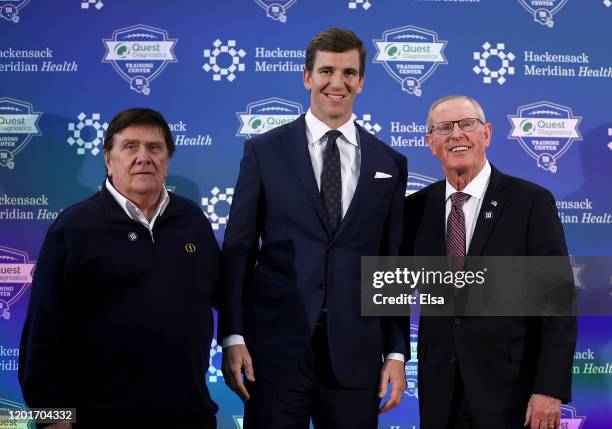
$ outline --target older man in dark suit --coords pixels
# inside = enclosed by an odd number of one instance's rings
[[[560,404],[571,399],[572,360],[576,337],[576,318],[570,317],[457,317],[422,317],[419,330],[419,390],[421,425],[423,429],[516,428],[528,425],[533,429],[559,428]],[[563,231],[551,193],[540,186],[503,174],[488,162],[485,153],[491,142],[492,126],[486,122],[482,108],[475,100],[464,96],[449,96],[434,102],[429,111],[427,142],[432,152],[440,161],[446,178],[408,197],[405,206],[405,245],[407,254],[421,256],[445,255],[462,258],[466,256],[559,256],[568,255]]]

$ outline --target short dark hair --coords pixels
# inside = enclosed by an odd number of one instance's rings
[[[359,53],[359,58],[360,64],[359,75],[364,77],[367,51],[363,43],[355,33],[348,29],[336,28],[330,28],[315,35],[310,42],[306,50],[306,59],[305,68],[312,73],[316,57],[318,51],[332,52],[339,53],[348,51],[353,49],[357,49]]]
[[[175,144],[168,124],[161,114],[154,110],[147,108],[131,108],[119,112],[111,121],[105,133],[103,148],[105,152],[110,152],[113,145],[113,139],[116,134],[133,125],[149,125],[155,127],[159,127],[164,135],[165,142],[170,158],[175,150]]]

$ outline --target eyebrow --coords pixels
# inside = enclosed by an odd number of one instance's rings
[[[140,144],[143,141],[136,139],[125,139],[120,142],[121,144],[136,143]],[[150,143],[162,144],[163,142],[164,141],[156,140],[150,140],[148,141],[144,141],[145,144],[152,144]]]

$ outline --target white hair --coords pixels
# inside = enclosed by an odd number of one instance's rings
[[[427,117],[427,128],[431,131],[432,124],[431,119],[433,110],[440,104],[447,101],[455,99],[463,99],[467,100],[473,104],[477,111],[478,117],[483,123],[486,123],[484,112],[480,104],[474,99],[467,96],[461,95],[453,95],[449,96],[446,96],[437,100],[433,102],[429,109]]]

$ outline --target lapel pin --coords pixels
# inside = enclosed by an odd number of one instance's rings
[[[498,204],[496,200],[492,200],[490,204],[495,207],[497,207],[497,203]]]
[[[135,232],[130,232],[128,235],[129,242],[130,241],[136,241],[138,238],[138,234]]]
[[[492,219],[493,216],[493,212],[491,211],[486,211],[484,214],[485,219]]]

